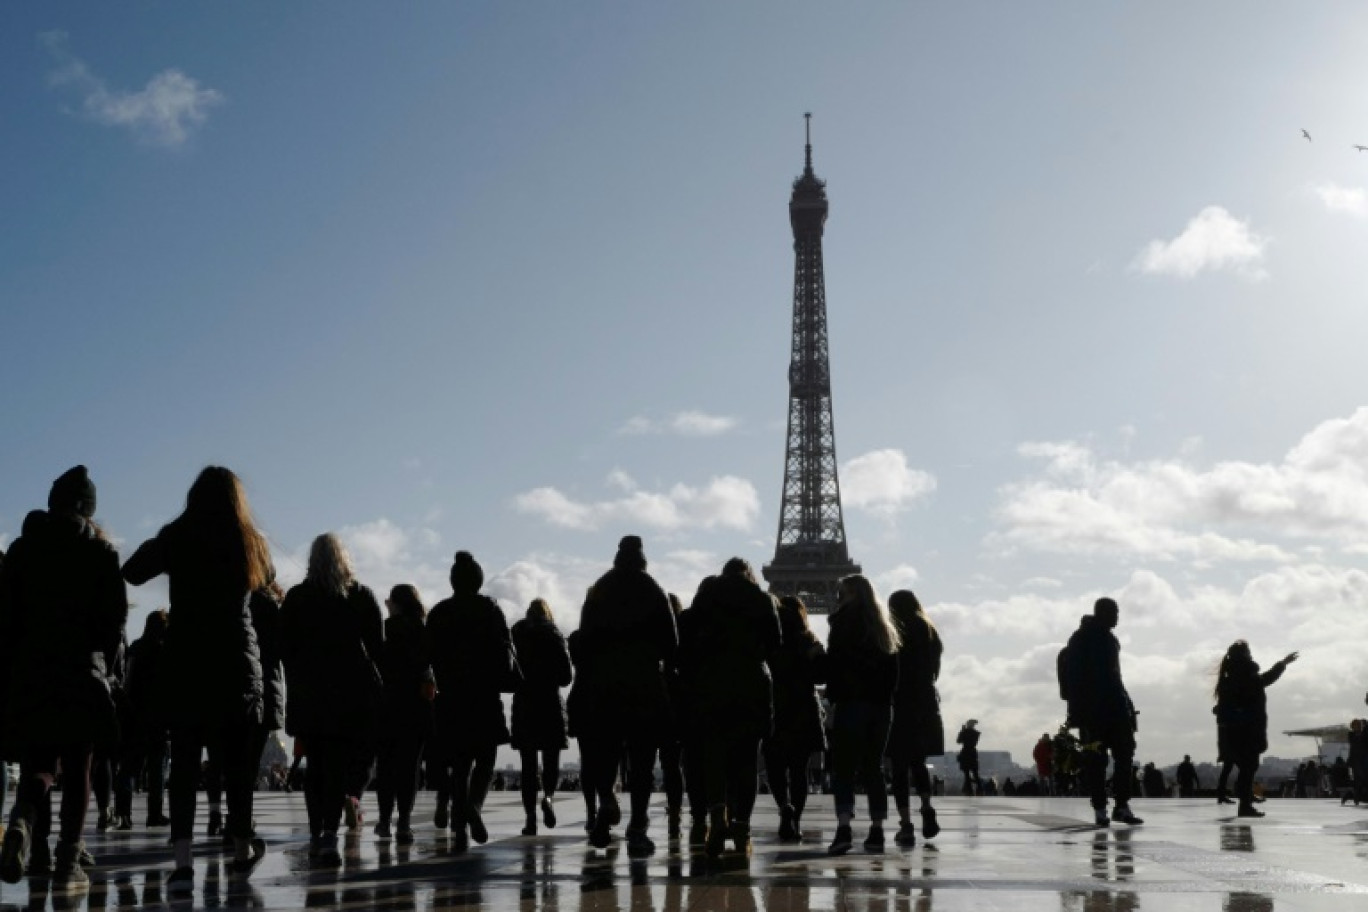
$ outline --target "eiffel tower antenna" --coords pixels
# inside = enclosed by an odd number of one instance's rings
[[[799,595],[811,613],[827,613],[835,608],[837,584],[842,577],[862,572],[848,555],[840,496],[832,409],[822,241],[828,209],[825,185],[813,172],[810,135],[811,113],[805,113],[805,169],[794,182],[789,207],[795,254],[791,361],[789,367],[789,408],[784,477],[775,556],[762,570],[774,595]]]

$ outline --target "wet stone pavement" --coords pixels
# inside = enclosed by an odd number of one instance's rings
[[[940,799],[941,835],[904,851],[891,844],[882,856],[862,852],[863,830],[857,827],[855,851],[838,859],[824,854],[835,825],[829,797],[816,796],[804,820],[808,842],[782,846],[774,836],[778,819],[767,796],[761,796],[756,816],[754,857],[727,855],[713,862],[665,839],[662,808],[653,813],[652,833],[659,847],[649,860],[629,860],[624,846],[596,852],[584,840],[582,805],[577,794],[558,800],[560,826],[533,838],[518,835],[524,819],[515,793],[492,793],[485,814],[491,842],[456,856],[431,824],[431,794],[420,798],[416,842],[408,847],[378,840],[369,828],[347,840],[341,869],[310,871],[302,795],[262,793],[257,798],[258,829],[272,852],[248,883],[229,877],[224,854],[197,847],[193,896],[170,898],[162,884],[171,867],[166,830],[89,834],[88,845],[98,862],[88,895],[50,896],[39,879],[0,887],[0,909],[112,909],[169,906],[185,909],[480,909],[528,912],[806,912],[818,910],[897,912],[992,910],[1071,912],[1270,912],[1274,910],[1368,909],[1368,808],[1342,807],[1335,801],[1269,801],[1266,819],[1246,821],[1205,799],[1136,801],[1144,826],[1095,829],[1085,800],[1044,798]],[[205,813],[202,801],[198,830],[203,833]]]

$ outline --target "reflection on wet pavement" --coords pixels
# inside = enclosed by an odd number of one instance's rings
[[[943,833],[933,842],[876,856],[859,852],[832,859],[823,850],[834,826],[828,799],[816,798],[809,814],[811,840],[797,847],[776,842],[777,815],[761,801],[753,856],[710,860],[656,834],[659,850],[647,860],[631,859],[617,844],[601,852],[586,845],[576,803],[565,799],[562,826],[537,837],[519,837],[522,817],[517,795],[494,793],[485,814],[493,838],[463,855],[426,823],[412,846],[377,840],[369,831],[348,837],[339,869],[310,869],[302,798],[296,795],[259,795],[258,825],[272,852],[249,883],[231,877],[223,856],[206,844],[197,848],[195,893],[188,899],[168,896],[163,882],[170,865],[164,830],[89,834],[89,847],[98,859],[88,895],[51,896],[42,880],[0,887],[0,909],[83,910],[148,908],[219,909],[515,910],[522,912],[907,912],[994,910],[1069,912],[1251,912],[1368,908],[1368,820],[1332,802],[1272,801],[1267,819],[1246,822],[1199,799],[1145,802],[1145,826],[1093,828],[1087,803],[1079,799],[945,799],[939,804]]]

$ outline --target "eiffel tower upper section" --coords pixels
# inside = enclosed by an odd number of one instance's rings
[[[782,500],[774,559],[762,569],[775,595],[799,595],[811,613],[827,613],[836,606],[836,588],[841,577],[862,572],[848,555],[840,496],[832,409],[822,240],[828,207],[825,185],[813,172],[809,113],[805,169],[794,182],[789,208],[794,240],[795,261],[791,358],[789,368],[789,413]]]

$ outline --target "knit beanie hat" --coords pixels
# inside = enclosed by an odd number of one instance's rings
[[[54,512],[72,512],[87,518],[93,517],[96,509],[96,489],[89,477],[85,466],[78,465],[60,476],[52,485],[48,499],[48,509]]]
[[[614,562],[614,567],[621,567],[643,569],[646,565],[642,539],[636,535],[627,535],[620,540]]]
[[[484,578],[482,569],[469,552],[459,551],[455,555],[449,578],[454,592],[466,592],[471,593],[478,592],[483,584]]]

